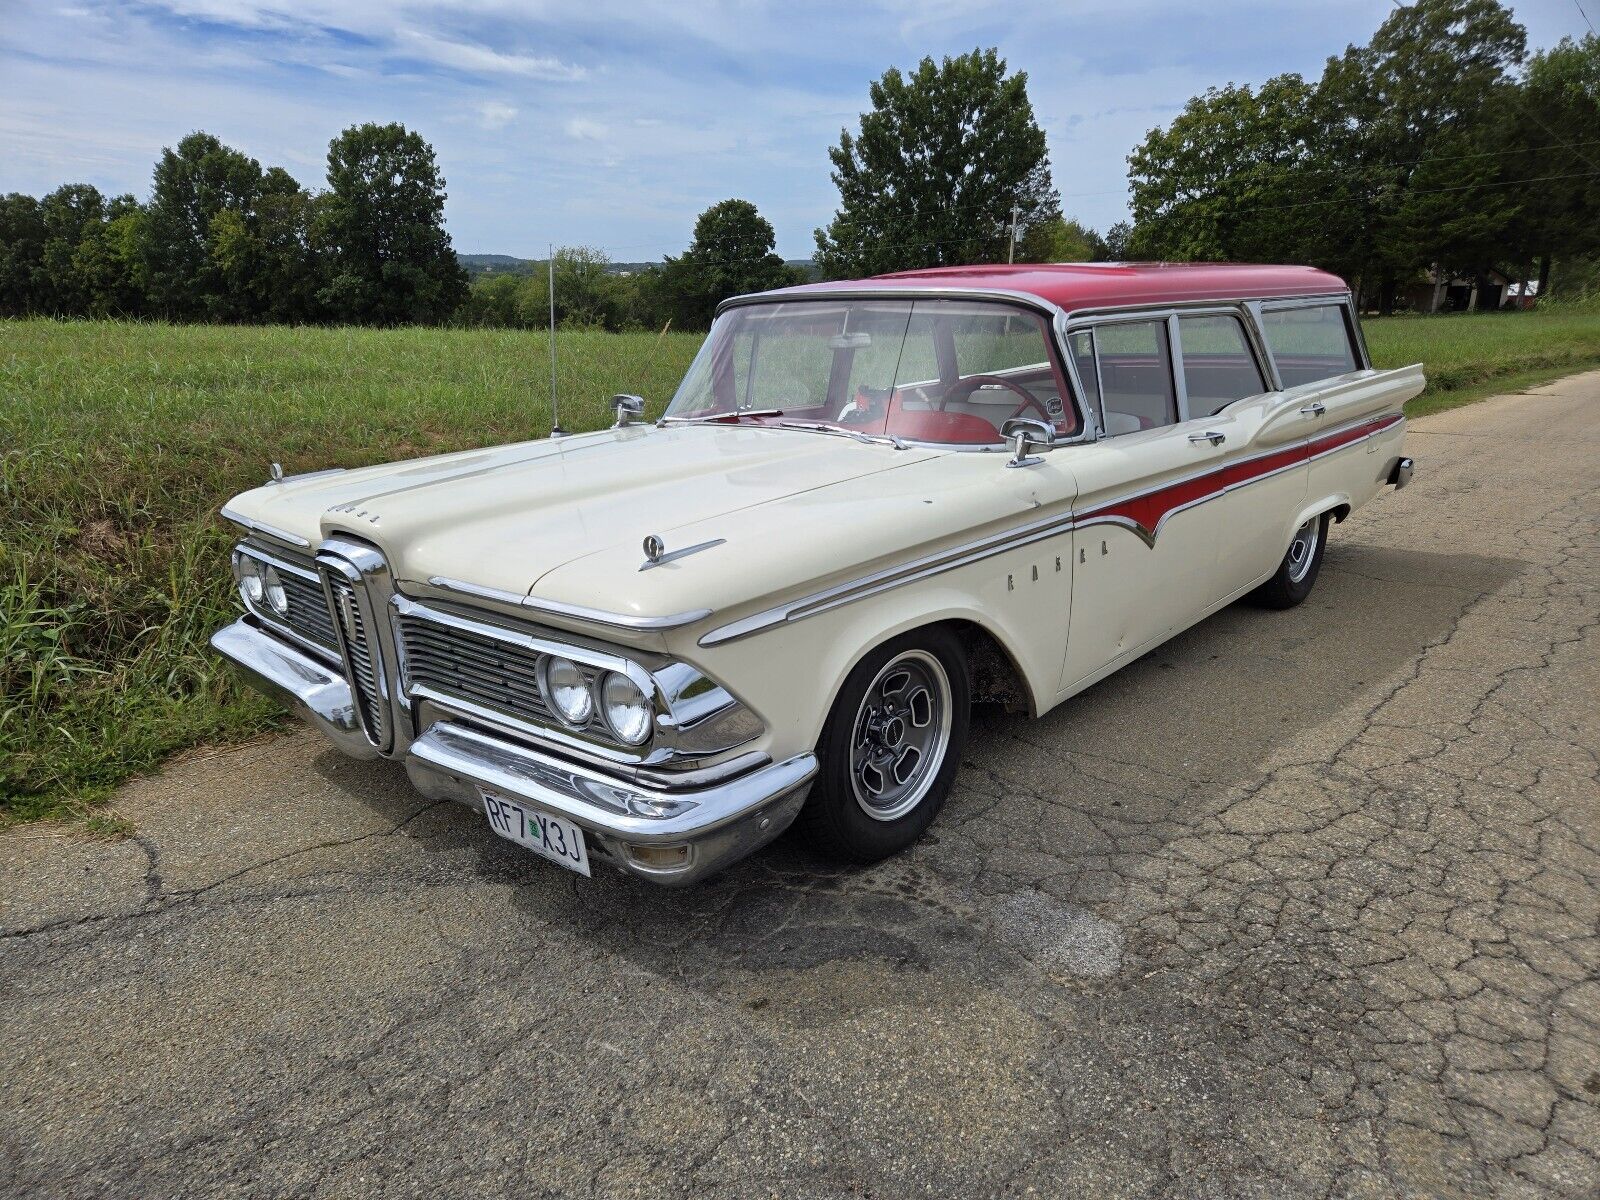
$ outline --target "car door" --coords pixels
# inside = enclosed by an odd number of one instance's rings
[[[1239,305],[1210,310],[1189,310],[1174,318],[1179,398],[1189,435],[1220,439],[1217,471],[1196,483],[1195,504],[1205,506],[1216,535],[1216,551],[1204,587],[1205,608],[1216,608],[1274,571],[1286,547],[1283,538],[1286,520],[1300,509],[1306,495],[1308,474],[1305,455],[1290,445],[1276,444],[1278,431],[1304,435],[1300,424],[1286,423],[1280,417],[1287,407],[1271,376],[1270,367],[1252,329],[1250,312]]]
[[[1103,431],[1098,441],[1072,451],[1071,466],[1078,488],[1073,535],[1073,598],[1062,676],[1064,690],[1085,686],[1191,622],[1203,608],[1218,542],[1215,515],[1196,503],[1196,484],[1222,467],[1227,445],[1199,435],[1181,421],[1172,352],[1173,332],[1171,314],[1141,314],[1101,320],[1068,334],[1077,377]]]

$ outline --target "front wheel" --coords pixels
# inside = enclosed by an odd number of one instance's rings
[[[1331,514],[1322,514],[1309,519],[1296,529],[1290,545],[1275,575],[1252,594],[1253,599],[1267,607],[1285,609],[1298,605],[1309,595],[1319,574],[1325,550]]]
[[[874,862],[905,849],[927,829],[951,791],[969,729],[970,683],[966,656],[960,642],[945,629],[927,629],[904,635],[869,653],[849,674],[829,715],[818,746],[819,771],[797,825],[818,848],[834,856],[861,862]]]

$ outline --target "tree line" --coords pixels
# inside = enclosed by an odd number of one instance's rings
[[[326,191],[311,193],[280,167],[262,168],[259,162],[204,132],[194,132],[163,152],[155,166],[149,198],[143,204],[130,195],[107,197],[87,184],[67,184],[39,200],[19,193],[0,197],[0,315],[151,317],[179,321],[389,324],[442,322],[467,298],[467,280],[443,227],[444,184],[428,142],[398,124],[349,127],[328,144]]]
[[[1390,13],[1369,42],[1329,59],[1319,80],[1280,74],[1257,87],[1228,85],[1193,98],[1169,126],[1152,130],[1128,158],[1133,218],[1101,233],[1063,214],[1024,72],[1011,73],[993,48],[888,71],[869,87],[870,108],[829,152],[840,207],[816,236],[815,273],[833,279],[945,264],[1146,259],[1298,262],[1324,267],[1349,280],[1367,303],[1390,311],[1407,285],[1425,278],[1497,271],[1541,283],[1580,276],[1600,253],[1600,38],[1592,35],[1528,55],[1526,32],[1498,0],[1417,0]],[[204,133],[192,133],[157,161],[147,202],[69,184],[43,198],[0,196],[0,315],[146,316],[177,320],[543,326],[550,318],[546,275],[488,273],[469,284],[442,225],[446,189],[431,147],[418,135],[394,124],[352,126],[329,143],[326,189],[315,192]],[[640,271],[617,272],[600,249],[570,246],[554,252],[556,320],[566,326],[705,329],[723,297],[798,283],[804,276],[776,255],[774,229],[748,200],[728,199],[699,214],[687,250]]]
[[[1128,249],[1137,257],[1301,262],[1324,267],[1352,282],[1367,304],[1391,311],[1406,283],[1502,271],[1513,279],[1537,279],[1545,295],[1558,260],[1586,271],[1585,259],[1600,253],[1600,39],[1592,34],[1528,55],[1526,31],[1497,0],[1419,0],[1392,11],[1369,42],[1329,59],[1319,80],[1280,74],[1256,88],[1229,85],[1193,98],[1168,128],[1153,130],[1129,158],[1134,228]]]

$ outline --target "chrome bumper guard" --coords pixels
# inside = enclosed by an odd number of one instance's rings
[[[581,826],[596,842],[597,856],[628,872],[670,887],[688,885],[748,855],[783,832],[799,812],[817,769],[815,754],[804,754],[701,788],[681,791],[643,786],[603,774],[452,721],[438,721],[411,744],[405,756],[406,771],[419,792],[431,798],[456,800],[481,811],[480,788],[564,817]],[[337,671],[242,620],[213,634],[211,647],[242,669],[249,682],[281,699],[348,754],[362,759],[379,756],[363,732],[348,683]]]

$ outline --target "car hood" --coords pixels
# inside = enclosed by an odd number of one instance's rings
[[[686,529],[711,529],[728,514],[794,499],[844,483],[893,474],[941,453],[922,449],[901,449],[809,432],[709,425],[659,428],[639,426],[287,480],[258,488],[229,501],[228,513],[314,545],[330,535],[349,534],[379,545],[400,581],[425,582],[436,575],[514,594],[527,594],[564,565],[603,553],[623,576],[587,589],[586,605],[649,616],[650,590],[637,588],[644,537],[659,534],[670,550],[688,544],[679,534]],[[768,523],[763,536],[781,536],[781,527]]]

